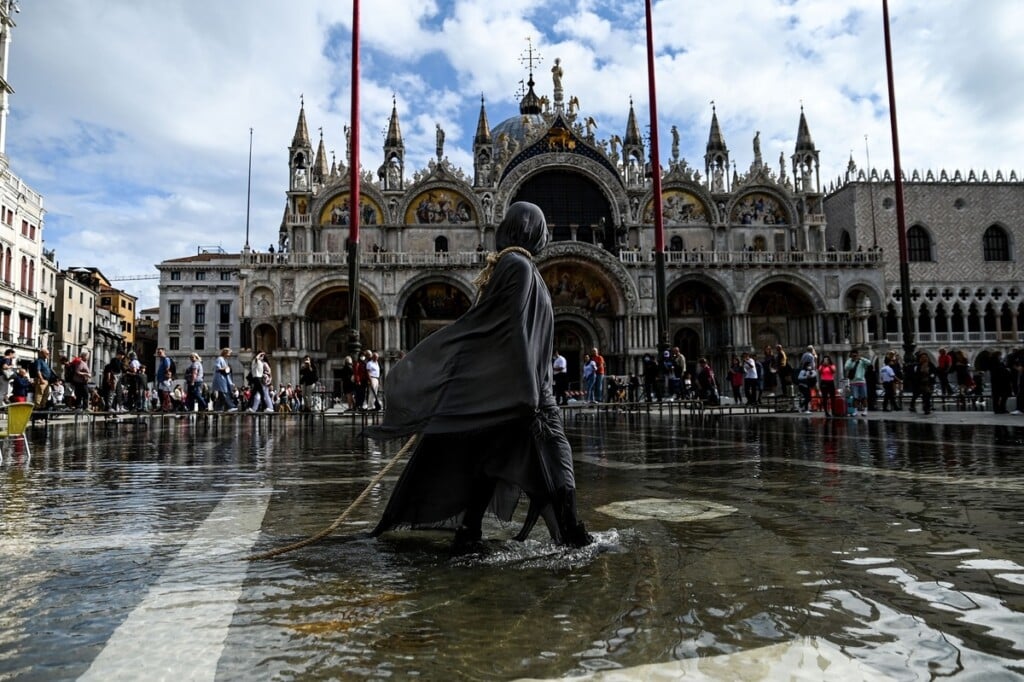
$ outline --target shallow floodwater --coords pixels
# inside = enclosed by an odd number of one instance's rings
[[[391,472],[333,537],[304,550],[253,563],[240,557],[303,538],[328,524],[349,505],[402,445],[365,443],[345,421],[239,417],[209,424],[182,420],[110,428],[58,425],[34,436],[31,459],[16,445],[4,443],[0,479],[0,679],[255,679],[480,679],[546,678],[616,670],[605,679],[773,679],[790,675],[816,679],[1019,679],[1024,670],[1024,428],[732,415],[710,423],[615,413],[567,420],[575,455],[581,513],[599,542],[578,551],[553,547],[540,522],[526,544],[510,541],[518,527],[489,523],[482,552],[461,556],[448,553],[449,534],[402,531],[374,540],[359,537],[379,515],[400,469]]]

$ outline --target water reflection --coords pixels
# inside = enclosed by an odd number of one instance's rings
[[[741,417],[702,422],[614,413],[570,422],[583,513],[601,543],[574,552],[549,545],[539,530],[523,545],[507,540],[517,528],[489,525],[484,552],[458,557],[448,554],[449,535],[405,532],[370,541],[353,535],[378,518],[395,477],[378,486],[339,535],[304,551],[247,567],[230,627],[215,667],[220,678],[500,678],[560,676],[657,664],[663,674],[701,671],[718,679],[734,679],[741,668],[773,677],[827,661],[831,670],[911,680],[954,675],[1012,678],[1024,671],[1024,538],[1022,428],[928,423]],[[271,495],[256,550],[268,549],[312,533],[334,519],[400,447],[367,445],[349,424],[246,418],[87,428],[58,427],[34,434],[31,459],[4,461],[0,474],[0,674],[27,679],[69,679],[84,673],[171,564],[200,580],[212,570],[210,562],[180,565],[180,550],[226,496]],[[153,644],[173,649],[182,632],[152,631]]]

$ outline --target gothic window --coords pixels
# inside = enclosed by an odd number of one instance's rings
[[[918,225],[914,225],[907,232],[909,262],[930,262],[934,260],[932,252],[931,240],[925,229]]]
[[[939,333],[947,333],[949,330],[949,319],[944,305],[940,303],[936,309],[935,318],[935,330]]]
[[[985,230],[983,237],[983,252],[985,261],[1007,261],[1011,260],[1010,256],[1009,239],[1005,230],[998,225],[992,225]]]
[[[671,238],[670,243],[670,251],[674,251],[678,252],[683,250],[683,240],[681,236],[676,235]]]
[[[435,253],[448,253],[448,241],[447,237],[443,236],[437,236],[434,241],[434,245]]]

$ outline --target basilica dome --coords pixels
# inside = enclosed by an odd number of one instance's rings
[[[522,146],[526,138],[527,121],[531,132],[535,133],[540,130],[546,129],[548,125],[542,113],[529,113],[511,117],[496,125],[491,131],[492,139],[500,140],[502,134],[507,134],[510,140],[518,143]]]

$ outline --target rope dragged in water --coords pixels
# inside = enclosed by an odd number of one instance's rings
[[[312,544],[328,536],[342,524],[356,507],[364,501],[371,491],[382,479],[414,446],[418,439],[418,434],[413,434],[399,451],[369,483],[356,499],[328,526],[313,535],[294,543],[245,557],[247,561],[254,561],[266,559],[281,555]]]

